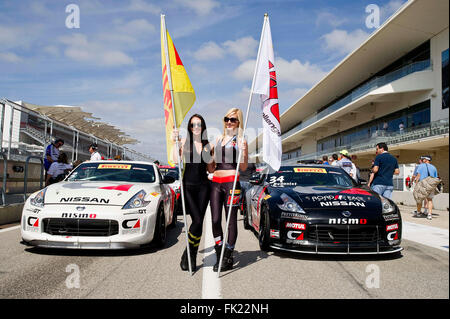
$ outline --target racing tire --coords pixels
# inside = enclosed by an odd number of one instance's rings
[[[265,205],[260,209],[262,210],[259,230],[258,237],[259,245],[261,250],[267,252],[270,250],[270,223],[268,207]]]
[[[156,220],[154,236],[153,243],[154,243],[156,247],[161,248],[165,246],[167,236],[166,232],[166,228],[164,215],[164,211],[163,206],[160,206],[158,213],[158,215]]]
[[[249,230],[253,227],[250,226],[249,219],[247,205],[245,199],[243,201],[243,211],[242,209],[243,217],[243,223],[244,229]]]

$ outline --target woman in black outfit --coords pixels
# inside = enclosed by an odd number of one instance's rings
[[[210,183],[208,179],[208,163],[211,156],[211,150],[207,136],[206,124],[202,116],[195,114],[188,120],[188,134],[186,138],[181,141],[180,155],[182,156],[184,165],[183,176],[183,185],[186,213],[190,214],[192,221],[188,234],[188,238],[192,269],[194,272],[196,268],[196,258],[202,234],[204,216],[209,203],[210,191]],[[180,268],[185,271],[188,270],[187,247],[181,256]],[[178,138],[178,132],[174,131],[175,138]]]

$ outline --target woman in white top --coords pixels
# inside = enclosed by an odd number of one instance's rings
[[[65,174],[66,170],[71,170],[73,165],[69,164],[68,163],[67,153],[60,153],[58,157],[58,161],[52,163],[47,173],[46,183],[46,187],[47,186],[60,181],[65,177]]]

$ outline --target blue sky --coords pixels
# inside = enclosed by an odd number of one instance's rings
[[[211,134],[221,130],[223,114],[232,106],[246,110],[264,13],[269,13],[277,73],[280,113],[287,109],[375,30],[366,26],[366,6],[376,4],[381,10],[381,24],[403,4],[406,0],[355,0],[315,1],[293,0],[278,1],[258,0],[247,1],[189,0],[167,0],[163,1],[137,0],[114,1],[110,0],[40,0],[1,0],[0,5],[0,97],[43,105],[69,105],[78,106],[136,138],[140,143],[129,147],[162,160],[166,159],[165,153],[160,46],[160,14],[165,13],[167,27],[183,62],[196,92],[197,100],[187,117],[195,113],[203,114]],[[66,7],[74,3],[80,8],[80,28],[66,28]],[[262,125],[256,103],[251,109],[249,125],[255,131]]]

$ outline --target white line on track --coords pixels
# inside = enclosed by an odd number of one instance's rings
[[[221,285],[220,280],[217,276],[217,273],[213,271],[213,266],[216,261],[216,257],[214,247],[214,240],[212,232],[212,226],[211,213],[209,207],[207,208],[205,222],[206,225],[204,233],[205,233],[204,251],[203,270],[202,293],[202,299],[218,299],[222,298],[221,293]]]
[[[449,252],[449,233],[448,229],[439,228],[430,226],[424,225],[408,222],[403,222],[402,238],[408,240],[416,242],[425,245]]]
[[[20,225],[16,225],[18,226],[15,226],[3,229],[0,229],[0,233],[6,232],[18,229],[20,228]]]

